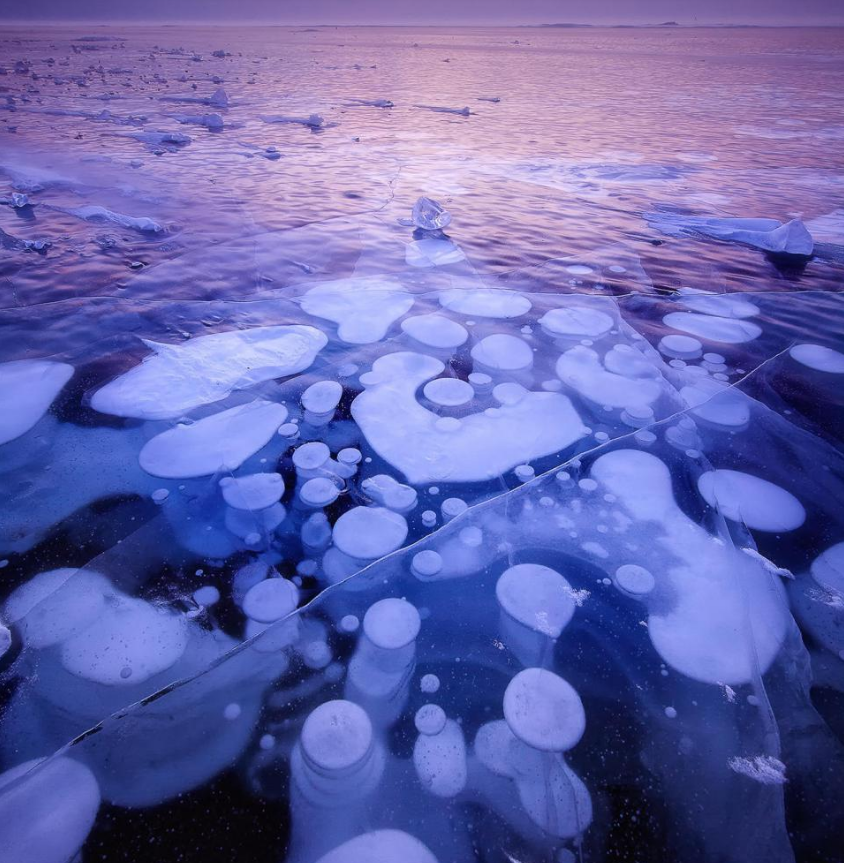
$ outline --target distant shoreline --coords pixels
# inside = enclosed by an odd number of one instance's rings
[[[83,19],[29,20],[0,18],[0,27],[44,27],[71,26],[79,28],[132,27],[202,27],[249,28],[254,27],[317,31],[336,29],[452,29],[602,30],[665,30],[671,32],[679,30],[722,29],[844,29],[844,23],[769,24],[735,23],[685,24],[679,22],[667,22],[651,24],[628,24],[550,23],[527,24],[437,23],[414,24],[366,23],[333,23],[329,24],[283,23],[272,21],[252,21],[236,22],[228,20],[209,21],[187,20],[182,21],[140,20],[121,20],[107,21]]]

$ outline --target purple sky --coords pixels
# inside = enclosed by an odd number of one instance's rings
[[[516,24],[559,22],[604,23],[658,23],[670,19],[685,24],[723,22],[784,24],[844,23],[844,2],[840,0],[139,0],[10,0],[0,3],[0,18],[11,19],[48,20],[243,21],[274,21],[279,23]]]

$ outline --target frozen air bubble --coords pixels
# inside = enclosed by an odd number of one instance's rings
[[[325,414],[335,410],[342,396],[343,389],[341,384],[335,381],[319,381],[308,387],[301,396],[301,402],[304,409],[315,414]]]
[[[419,633],[421,622],[418,610],[407,601],[396,598],[388,598],[375,603],[367,611],[363,620],[363,630],[369,640],[377,647],[390,650],[402,648],[413,642]]]
[[[414,575],[427,578],[435,576],[442,570],[443,564],[442,558],[440,554],[432,550],[424,550],[414,555],[411,564],[411,569]]]
[[[427,694],[433,694],[440,690],[440,680],[435,674],[424,674],[420,681],[420,687],[421,691]]]
[[[613,576],[614,581],[619,590],[633,597],[641,597],[650,593],[655,588],[655,580],[653,575],[646,569],[640,566],[632,564],[626,564],[617,568]]]
[[[700,356],[702,352],[702,343],[698,340],[690,336],[676,335],[666,335],[660,341],[658,345],[660,352],[667,356],[685,360],[694,359]]]
[[[227,505],[239,510],[251,511],[264,509],[271,506],[279,501],[283,495],[285,488],[283,479],[279,473],[258,473],[240,477],[223,477],[219,482],[223,497]]]
[[[400,515],[384,507],[355,507],[340,516],[334,526],[333,540],[336,547],[354,559],[374,560],[392,552],[401,547],[407,536],[408,529],[406,520]]]
[[[242,602],[242,611],[252,620],[259,623],[269,624],[290,614],[298,606],[298,592],[294,584],[286,579],[273,577],[259,582],[249,589]]]
[[[319,705],[308,716],[303,725],[300,740],[303,755],[306,761],[318,771],[334,773],[344,772],[358,764],[368,755],[373,744],[372,724],[365,711],[359,705],[343,700],[332,700]]]
[[[433,704],[426,704],[419,708],[415,715],[414,721],[417,730],[422,734],[429,736],[439,734],[445,726],[447,717],[444,711],[440,706]]]
[[[340,495],[340,490],[333,479],[326,477],[316,477],[306,481],[302,486],[299,492],[299,496],[302,502],[311,507],[324,507],[329,505],[335,501]]]

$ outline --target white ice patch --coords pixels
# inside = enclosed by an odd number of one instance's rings
[[[372,560],[390,553],[401,547],[407,536],[408,529],[406,521],[401,515],[383,507],[356,507],[342,514],[333,527],[333,539],[335,546],[350,557],[362,560]]]
[[[19,360],[0,364],[0,445],[16,439],[31,429],[45,414],[54,400],[73,374],[74,368],[69,364],[47,360]]]
[[[155,352],[137,366],[100,389],[91,398],[91,407],[103,413],[146,419],[166,419],[179,417],[197,407],[223,399],[234,390],[307,370],[328,340],[324,333],[311,326],[292,325],[265,327],[211,334],[176,345],[145,342]]]
[[[662,385],[658,380],[646,378],[631,378],[606,370],[602,365],[598,354],[590,348],[578,345],[563,353],[557,362],[556,371],[559,378],[583,397],[596,405],[617,408],[640,408],[650,406],[658,399],[662,391]]]
[[[717,508],[725,517],[733,521],[742,522],[752,529],[775,533],[793,530],[801,526],[806,518],[805,509],[795,497],[780,487],[768,481],[752,475],[732,470],[714,470],[702,474],[698,480],[698,488],[702,496],[710,506]]]
[[[599,338],[607,333],[614,325],[614,321],[611,316],[601,311],[583,306],[572,305],[567,307],[554,309],[547,312],[539,319],[539,324],[551,336],[575,339]]]
[[[529,299],[518,293],[497,289],[451,289],[441,293],[439,299],[441,306],[455,313],[475,317],[506,319],[518,317],[527,313],[532,305]]]
[[[793,346],[789,352],[792,358],[806,367],[819,371],[835,374],[844,374],[844,354],[824,346],[808,343]]]
[[[750,758],[734,757],[728,761],[728,765],[732,770],[764,785],[783,785],[786,781],[786,766],[774,756],[761,755]]]
[[[454,349],[465,343],[468,338],[468,331],[460,324],[438,314],[427,314],[407,318],[400,324],[403,331],[418,342],[427,346],[439,349]]]
[[[728,294],[720,294],[708,293],[690,288],[681,288],[677,295],[681,304],[690,310],[705,314],[731,318],[745,318],[759,315],[759,308],[745,298]]]
[[[396,279],[388,277],[365,277],[344,279],[322,283],[311,289],[301,300],[301,307],[306,313],[337,323],[339,339],[348,344],[369,344],[381,340],[394,322],[408,312],[413,305],[413,298]]]
[[[649,616],[647,631],[655,648],[665,662],[692,679],[718,685],[748,683],[771,665],[783,642],[790,615],[782,583],[755,560],[735,549],[715,541],[705,530],[689,519],[675,503],[668,467],[654,455],[634,450],[619,450],[599,457],[590,472],[636,520],[652,522],[660,528],[659,546],[669,554],[660,567],[652,570],[657,581],[654,593],[672,597],[666,606],[657,606]]]
[[[662,320],[667,326],[706,340],[724,343],[735,344],[747,342],[757,338],[763,332],[757,324],[744,320],[697,314],[690,312],[673,312],[668,314]]]
[[[416,391],[422,384],[444,372],[444,363],[431,357],[409,352],[399,352],[379,358],[363,381],[367,389],[352,402],[352,414],[372,448],[415,485],[434,481],[473,482],[492,479],[525,462],[563,450],[585,435],[583,424],[567,397],[557,393],[529,392],[517,403],[459,418],[441,418],[421,406],[416,399]]]
[[[316,863],[383,863],[438,863],[437,859],[424,844],[414,837],[401,831],[389,829],[383,829],[360,835],[344,843],[320,858]]]
[[[219,471],[233,471],[268,443],[288,415],[284,406],[259,399],[204,418],[190,424],[180,424],[151,439],[142,449],[139,456],[140,467],[151,475],[164,478],[187,478],[211,475]]]
[[[575,746],[585,732],[586,720],[583,705],[579,695],[569,683],[548,669],[528,668],[514,676],[508,685],[504,695],[503,706],[505,719],[514,736],[533,749],[546,752],[562,752]]]
[[[278,502],[284,493],[285,488],[282,476],[277,473],[258,473],[240,477],[223,477],[219,482],[225,502],[234,509],[251,511],[264,509]]]
[[[577,606],[570,583],[559,573],[548,567],[536,564],[519,564],[506,570],[496,583],[496,596],[501,607],[506,613],[529,628],[552,638],[558,638],[572,617]]]
[[[3,860],[9,863],[64,863],[75,858],[94,824],[101,798],[98,783],[88,767],[68,757],[55,757],[40,766],[38,760],[22,763],[0,775],[0,847],[3,853]]]
[[[533,362],[533,352],[530,347],[523,339],[507,334],[494,334],[484,338],[472,348],[471,353],[473,359],[479,364],[488,369],[499,371],[518,371],[530,368]]]

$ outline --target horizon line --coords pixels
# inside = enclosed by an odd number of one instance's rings
[[[283,22],[272,19],[251,19],[243,21],[228,19],[205,20],[195,19],[164,20],[118,19],[25,19],[0,17],[0,26],[65,26],[69,25],[95,27],[124,26],[128,27],[147,26],[207,26],[211,27],[222,26],[307,28],[318,29],[343,28],[474,28],[507,29],[521,28],[532,29],[578,29],[591,28],[620,29],[647,28],[671,30],[676,29],[750,28],[767,29],[793,29],[827,27],[832,28],[844,28],[844,18],[834,21],[818,21],[807,23],[761,23],[754,21],[733,21],[685,24],[679,22],[640,23],[602,22],[483,23],[477,22],[404,22],[400,23],[382,22],[351,23],[345,22]]]

